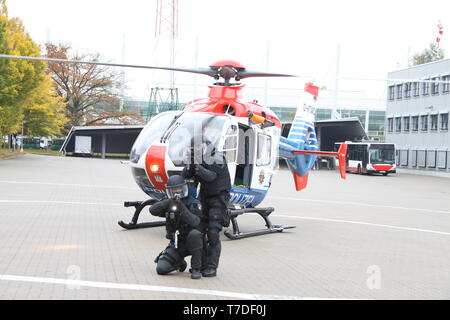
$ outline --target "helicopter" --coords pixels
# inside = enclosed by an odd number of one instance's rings
[[[140,188],[150,199],[142,201],[125,201],[123,206],[136,208],[130,223],[118,222],[123,229],[133,229],[163,226],[166,221],[159,221],[138,223],[139,216],[144,208],[166,198],[165,186],[170,176],[181,173],[186,164],[198,160],[201,164],[205,155],[204,151],[196,152],[194,145],[200,145],[223,155],[226,160],[232,184],[228,209],[230,216],[232,230],[227,230],[223,233],[231,240],[277,232],[296,227],[272,224],[269,216],[274,211],[274,207],[257,207],[266,196],[271,185],[273,175],[277,172],[279,159],[285,159],[288,169],[292,172],[296,191],[307,188],[308,176],[317,156],[337,157],[341,178],[346,179],[346,156],[347,144],[343,142],[337,152],[319,151],[314,126],[314,116],[308,104],[300,105],[297,109],[288,137],[281,136],[282,124],[276,114],[256,101],[250,102],[243,100],[243,85],[240,80],[253,77],[294,77],[294,75],[251,71],[247,70],[243,64],[233,60],[221,60],[211,64],[209,68],[182,68],[143,66],[85,61],[34,57],[0,55],[0,58],[9,58],[50,61],[64,63],[94,64],[109,66],[154,69],[195,73],[209,76],[221,81],[209,86],[210,91],[207,98],[193,100],[186,105],[183,110],[162,112],[150,119],[137,138],[131,150],[129,163],[134,180]],[[253,231],[241,232],[237,219],[243,213],[256,213],[265,221],[265,228]],[[316,98],[318,88],[308,83],[304,90]],[[196,195],[194,181],[188,181],[191,191]],[[317,90],[306,90],[312,87]]]

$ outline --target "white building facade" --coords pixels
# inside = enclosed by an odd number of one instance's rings
[[[450,95],[450,84],[434,82],[431,81],[445,81],[450,83],[450,59],[446,59],[391,72],[387,75],[389,79],[411,79],[411,82],[392,82],[388,83],[385,135],[386,142],[396,143],[397,152],[397,164],[399,168],[403,168],[419,170],[428,170],[444,172],[450,172],[450,133],[448,129],[449,125]],[[417,82],[417,80],[427,80],[432,82]]]

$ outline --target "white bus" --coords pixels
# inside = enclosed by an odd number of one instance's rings
[[[347,153],[346,172],[354,172],[359,174],[368,173],[379,173],[385,176],[391,173],[396,173],[395,144],[389,143],[382,143],[375,141],[359,141],[355,142],[346,142],[348,145]],[[341,143],[335,143],[335,150],[338,150]]]

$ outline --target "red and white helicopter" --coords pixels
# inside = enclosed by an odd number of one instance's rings
[[[232,60],[222,60],[212,64],[209,68],[197,68],[193,69],[143,66],[45,58],[0,55],[0,57],[21,59],[50,61],[64,63],[96,64],[110,66],[168,70],[204,74],[218,80],[222,77],[223,81],[211,84],[208,98],[192,100],[180,111],[168,111],[160,113],[151,119],[140,133],[131,150],[130,163],[133,176],[139,187],[151,198],[145,201],[124,202],[125,207],[136,207],[131,223],[118,222],[124,229],[131,229],[160,226],[165,225],[164,221],[138,223],[139,215],[144,208],[166,197],[165,186],[169,177],[182,171],[188,158],[192,160],[192,141],[196,139],[201,143],[205,140],[226,158],[232,184],[231,196],[229,204],[232,227],[232,231],[225,231],[225,235],[231,239],[237,239],[274,232],[280,232],[293,226],[272,225],[269,216],[275,208],[259,208],[271,185],[272,176],[277,172],[279,158],[285,159],[294,179],[296,191],[306,188],[309,170],[313,167],[316,156],[338,157],[341,177],[345,179],[346,143],[342,144],[338,152],[326,152],[318,151],[314,122],[314,116],[309,110],[308,105],[302,105],[298,108],[287,139],[281,135],[282,124],[280,120],[270,109],[253,102],[243,100],[241,79],[253,77],[289,77],[293,75],[257,72],[248,70],[241,64]],[[265,220],[266,228],[249,232],[240,232],[237,219],[242,213],[257,213]],[[317,97],[317,87],[307,84],[313,91],[307,90]]]

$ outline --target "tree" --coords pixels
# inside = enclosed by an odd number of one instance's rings
[[[48,62],[48,72],[51,76],[55,84],[58,95],[62,97],[67,106],[67,115],[70,126],[91,125],[98,125],[107,123],[113,120],[118,124],[140,123],[142,120],[138,114],[130,112],[123,112],[119,110],[120,100],[119,90],[121,85],[120,80],[120,74],[109,67],[96,65]],[[100,55],[91,53],[73,53],[70,46],[47,43],[45,46],[46,50],[46,56],[50,58],[89,61],[95,62],[99,60]]]
[[[413,56],[413,65],[418,65],[444,59],[445,55],[443,49],[439,48],[439,47],[436,43],[432,42],[429,47],[429,48],[424,49],[421,53],[418,53]]]
[[[50,77],[45,74],[46,66],[45,62],[10,59],[0,59],[0,136],[16,134],[24,130],[25,134],[41,136],[54,136],[59,135],[66,121],[63,109],[64,105],[57,99]],[[0,53],[4,54],[40,57],[40,47],[28,36],[21,21],[16,18],[9,19],[5,0],[0,0]]]
[[[0,59],[0,137],[18,132],[20,129],[23,118],[24,102],[32,91],[43,81],[44,77],[45,63],[36,61]],[[34,43],[25,30],[21,21],[16,18],[8,19],[5,0],[0,0],[0,53],[5,54],[32,56],[36,57],[40,55],[40,49],[38,45]]]
[[[61,135],[63,129],[68,120],[65,115],[65,105],[55,92],[54,85],[49,75],[45,77],[45,78],[36,89],[32,91],[28,98],[25,102],[23,126],[25,135],[32,136],[36,136],[53,137]]]

